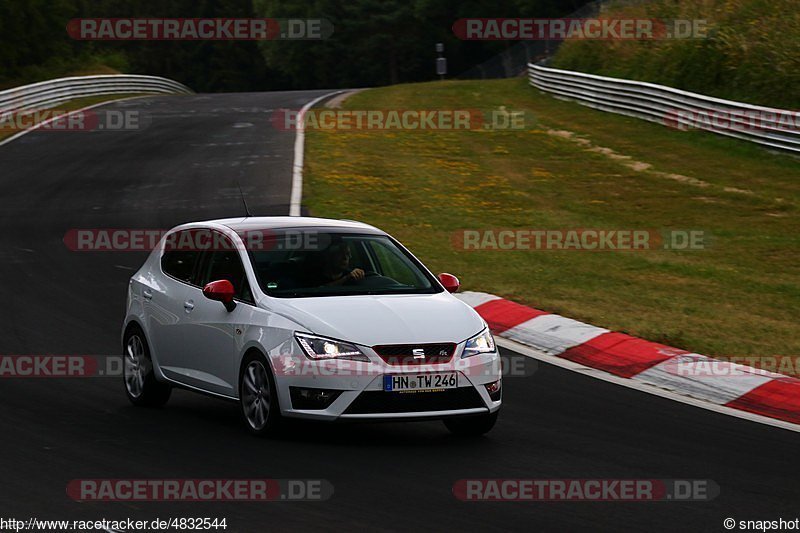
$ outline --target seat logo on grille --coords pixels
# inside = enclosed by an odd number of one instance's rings
[[[418,348],[412,350],[412,354],[414,359],[423,359],[425,358],[425,354],[424,349],[420,348]]]

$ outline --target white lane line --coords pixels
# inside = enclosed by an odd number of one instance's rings
[[[496,343],[500,346],[528,357],[591,377],[650,394],[722,414],[800,433],[800,425],[711,403],[665,390],[646,383],[623,378],[558,357],[545,354],[522,344],[496,336]]]
[[[0,141],[0,147],[29,133],[49,124],[54,121],[63,119],[68,116],[79,113],[105,105],[152,96],[159,96],[157,95],[142,95],[140,96],[135,96],[110,100],[105,101],[68,112],[64,115],[57,116],[39,123],[16,134],[4,140]]]
[[[292,186],[290,200],[290,216],[301,216],[301,209],[303,182],[304,148],[305,129],[304,124],[304,115],[309,109],[319,102],[327,98],[341,93],[346,91],[338,90],[321,96],[312,100],[303,106],[299,112],[297,117],[296,128],[297,128],[294,148],[294,159],[292,177]]]

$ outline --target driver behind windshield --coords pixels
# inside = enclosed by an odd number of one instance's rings
[[[351,267],[350,262],[352,258],[352,253],[348,244],[338,239],[330,245],[327,249],[322,252],[322,257],[319,265],[312,274],[313,279],[312,286],[336,286],[359,281],[365,277],[365,273],[363,269]]]

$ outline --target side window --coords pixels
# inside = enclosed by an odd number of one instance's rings
[[[236,291],[236,298],[253,304],[253,298],[239,253],[235,248],[232,242],[226,237],[218,236],[217,242],[222,244],[214,250],[205,253],[206,257],[202,265],[202,271],[200,277],[200,287],[210,282],[225,279],[232,283]]]
[[[181,237],[185,232],[179,232],[174,238],[174,240],[168,241],[161,259],[161,268],[164,273],[178,280],[188,283],[193,283],[193,275],[195,266],[200,256],[200,252],[196,250],[181,249],[177,246],[170,244],[176,242],[181,242]]]

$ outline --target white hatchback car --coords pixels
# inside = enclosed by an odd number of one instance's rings
[[[501,364],[494,340],[482,318],[469,306],[450,294],[458,289],[458,279],[446,273],[435,277],[405,247],[381,230],[359,222],[299,217],[250,217],[184,224],[169,231],[130,281],[123,332],[125,392],[135,405],[162,406],[175,386],[239,402],[246,426],[256,435],[273,432],[283,416],[328,420],[403,420],[440,419],[456,434],[482,434],[492,429],[501,406]]]

